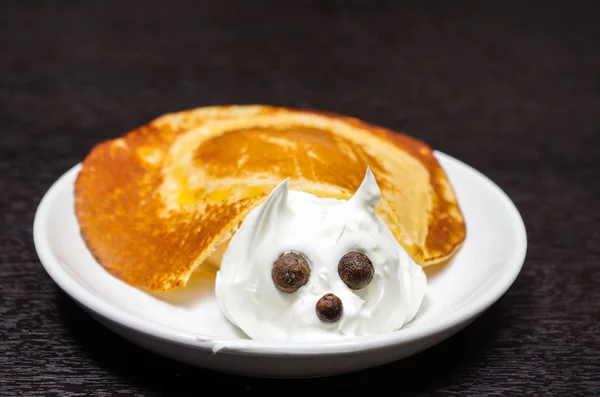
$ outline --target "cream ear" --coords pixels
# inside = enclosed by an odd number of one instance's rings
[[[279,219],[278,217],[285,214],[289,210],[288,203],[288,182],[289,178],[287,178],[276,186],[262,204],[257,219],[256,233],[254,235],[254,239],[266,236],[270,229],[272,229],[272,223]],[[254,248],[256,241],[249,245]]]
[[[377,183],[373,174],[370,168],[371,167],[367,167],[366,173],[364,178],[361,184],[355,193],[349,201],[349,203],[359,206],[363,208],[369,208],[374,210],[381,197],[381,193]]]

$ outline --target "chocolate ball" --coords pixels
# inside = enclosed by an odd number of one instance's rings
[[[271,276],[275,286],[281,291],[287,293],[293,293],[308,282],[310,274],[310,267],[306,258],[301,254],[294,252],[288,252],[280,256],[274,263]]]
[[[343,305],[341,300],[335,295],[331,293],[328,293],[321,297],[318,301],[316,305],[316,312],[319,319],[324,322],[334,322],[338,321],[341,317],[343,313]]]
[[[367,286],[373,278],[374,274],[374,268],[369,258],[363,253],[356,251],[350,251],[342,257],[338,265],[338,272],[343,282],[352,290],[358,290]]]

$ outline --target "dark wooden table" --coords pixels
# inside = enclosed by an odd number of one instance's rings
[[[398,395],[431,396],[529,395],[534,396],[600,396],[600,78],[600,15],[593,2],[488,2],[390,3],[322,0],[309,2],[60,1],[1,2],[0,10],[0,395],[63,396],[176,396],[204,394],[213,386],[238,393],[341,392],[361,390],[384,394],[384,387]],[[525,265],[515,284],[488,312],[453,338],[423,353],[387,366],[343,376],[311,380],[267,380],[236,377],[185,366],[159,357],[121,339],[91,319],[54,284],[37,259],[32,240],[32,222],[38,202],[55,179],[84,157],[93,144],[119,135],[163,113],[199,106],[230,103],[258,103],[319,108],[348,114],[413,135],[483,171],[508,193],[524,216],[530,243]]]

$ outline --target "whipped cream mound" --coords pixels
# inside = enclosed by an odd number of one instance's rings
[[[414,262],[399,244],[387,226],[375,213],[375,208],[380,199],[380,191],[373,175],[368,168],[365,179],[351,200],[320,198],[304,192],[288,190],[287,179],[279,184],[263,203],[249,213],[231,240],[222,260],[216,279],[215,293],[221,310],[228,320],[253,339],[264,341],[310,341],[392,332],[412,320],[418,311],[425,293],[426,277],[421,267]],[[276,263],[303,263],[302,272],[279,272],[280,278],[275,277],[274,267]],[[293,288],[283,288],[275,282],[297,282]],[[348,275],[364,275],[357,283],[349,282]],[[350,252],[351,262],[341,259]],[[294,256],[281,260],[285,254]],[[340,270],[349,263],[354,266]]]

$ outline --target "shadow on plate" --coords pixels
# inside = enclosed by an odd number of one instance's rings
[[[191,276],[184,288],[177,288],[168,292],[153,292],[143,291],[146,293],[151,295],[156,298],[161,300],[174,306],[187,307],[192,307],[205,297],[213,294],[215,282],[216,273],[199,267]]]
[[[444,261],[437,264],[425,267],[424,270],[428,280],[434,277],[435,277],[450,266],[451,266],[454,261],[454,256]]]

